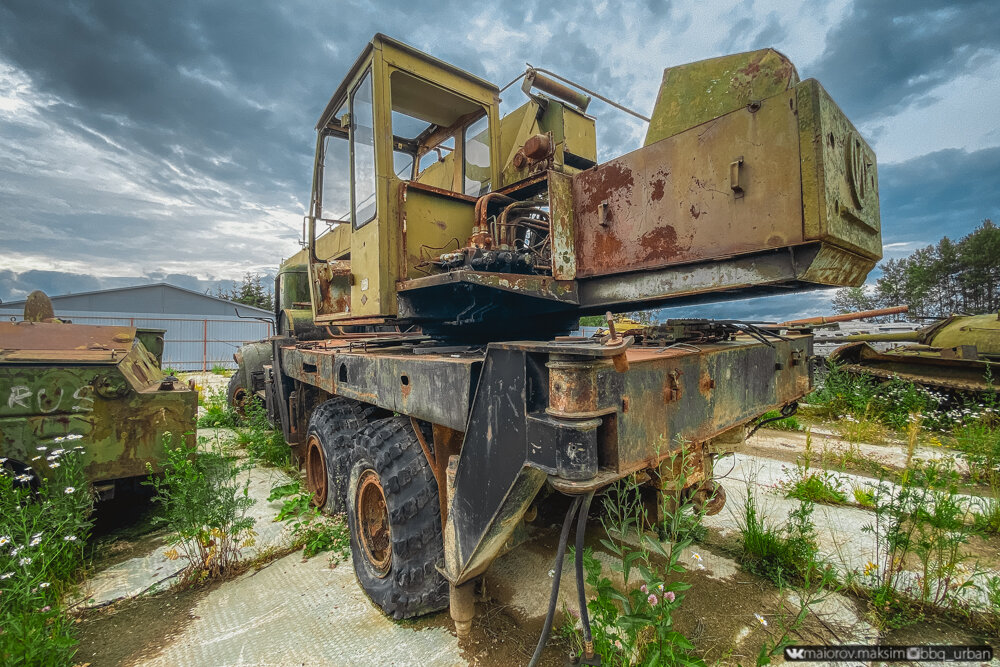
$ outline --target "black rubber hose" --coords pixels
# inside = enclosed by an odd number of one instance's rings
[[[560,537],[554,571],[554,577],[548,610],[540,638],[533,655],[528,665],[534,667],[538,663],[551,630],[557,601],[560,583],[562,566],[568,540],[572,520],[580,506],[582,497],[577,496],[573,501],[565,517]]]
[[[590,508],[594,493],[591,492],[584,497],[578,517],[576,532],[575,561],[576,577],[580,610],[580,616],[584,633],[584,649],[585,657],[590,658],[593,651],[591,630],[585,590],[585,583],[583,563],[585,530]]]

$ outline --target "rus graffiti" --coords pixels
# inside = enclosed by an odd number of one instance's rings
[[[5,407],[6,411],[37,410],[43,414],[51,414],[60,410],[74,412],[89,412],[93,410],[94,400],[92,396],[93,388],[89,385],[75,387],[71,386],[56,386],[33,388],[26,385],[14,385],[8,388],[6,401],[0,404],[0,409]]]

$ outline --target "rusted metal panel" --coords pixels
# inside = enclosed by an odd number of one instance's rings
[[[808,265],[799,267],[798,277],[802,280],[812,283],[825,285],[848,286],[859,286],[863,284],[868,274],[875,266],[877,260],[862,256],[825,242]]]
[[[349,352],[343,347],[325,348],[318,345],[314,347],[281,347],[281,365],[288,377],[310,386],[317,387],[330,394],[340,395],[460,431],[465,431],[471,397],[482,359],[480,355],[405,354],[385,352]]]
[[[414,183],[403,183],[401,187],[404,198],[401,208],[403,249],[401,276],[402,280],[426,276],[440,271],[429,261],[437,258],[443,253],[460,248],[473,231],[475,198]]]
[[[818,82],[808,79],[796,87],[796,102],[799,114],[804,230],[806,238],[831,242],[875,262],[882,257],[877,169],[875,154],[851,123]]]
[[[550,170],[548,193],[551,225],[552,261],[552,277],[558,280],[572,280],[576,278],[576,260],[572,181],[571,177]]]
[[[722,259],[710,262],[667,267],[653,271],[599,277],[580,282],[580,304],[589,308],[601,308],[618,304],[630,304],[678,299],[692,299],[702,295],[713,300],[724,299],[727,292],[736,295],[730,298],[746,298],[754,288],[758,290],[769,286],[795,284],[801,266],[808,266],[812,255],[801,258],[797,248]]]
[[[769,345],[748,337],[684,347],[627,349],[627,370],[617,371],[609,356],[620,351],[589,341],[497,343],[489,345],[454,479],[449,521],[445,532],[446,574],[452,583],[462,583],[485,569],[500,550],[539,487],[538,472],[544,472],[556,487],[577,492],[599,489],[631,473],[657,467],[683,447],[699,453],[706,442],[771,410],[796,400],[811,390],[810,335],[793,335]],[[708,479],[710,459],[701,458],[702,468],[692,476],[692,484]]]
[[[17,323],[0,323],[0,361],[29,361],[36,360],[87,363],[105,363],[121,359],[131,348],[136,335],[136,328],[109,326],[77,325],[43,322],[21,322]]]
[[[807,359],[811,336],[796,336],[787,341],[773,341],[774,348],[749,339],[698,346],[698,351],[677,348],[658,352],[654,350],[632,350],[628,352],[630,371],[625,378],[624,394],[628,397],[628,410],[619,410],[617,417],[619,473],[626,473],[645,466],[646,462],[675,450],[684,442],[704,442],[738,425],[799,398],[811,390],[811,378]]]
[[[798,128],[794,108],[793,90],[764,100],[756,110],[741,109],[573,176],[574,218],[577,232],[576,243],[577,276],[592,276],[617,274],[788,246],[803,242],[799,166]]]
[[[351,264],[349,260],[330,260],[325,262],[316,263],[312,265],[312,277],[315,295],[317,300],[314,305],[316,321],[320,321],[331,316],[345,315],[351,312],[351,285],[352,281]]]
[[[785,91],[798,83],[799,77],[793,64],[782,54],[772,49],[763,49],[758,51],[724,56],[668,68],[664,72],[662,82],[651,117],[644,145],[648,145],[733,111]]]

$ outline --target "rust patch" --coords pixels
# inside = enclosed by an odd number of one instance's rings
[[[759,61],[755,60],[750,62],[746,67],[739,70],[740,73],[750,78],[754,77],[760,71],[761,67]]]
[[[780,246],[785,244],[784,239],[779,235],[773,235],[767,239],[767,244],[770,246]]]
[[[434,223],[433,224],[443,231],[447,231],[447,226],[445,222],[440,220],[436,220],[432,222]]]
[[[693,218],[698,219],[702,213],[702,211],[696,208],[695,204],[692,204],[690,208],[690,213]]]
[[[680,250],[677,243],[677,235],[674,227],[669,226],[659,227],[648,232],[639,239],[640,246],[647,252],[646,257],[654,256],[659,257],[671,257],[679,254]]]
[[[592,247],[593,257],[598,257],[602,259],[602,263],[605,264],[622,255],[623,243],[612,231],[607,233],[595,235]]]
[[[617,199],[624,193],[631,192],[634,184],[633,172],[630,168],[621,162],[610,162],[590,172],[586,172],[578,177],[582,186],[582,193],[585,199],[580,203],[585,210],[596,210],[602,202],[608,201],[613,197]]]
[[[665,179],[660,178],[650,184],[652,188],[651,199],[653,201],[658,201],[663,198],[665,189]]]
[[[709,376],[707,372],[702,372],[699,382],[699,387],[701,394],[708,395],[715,386],[715,381]]]

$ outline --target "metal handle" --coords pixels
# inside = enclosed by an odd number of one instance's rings
[[[742,198],[745,194],[743,186],[740,179],[741,172],[741,168],[743,164],[743,156],[738,156],[730,165],[730,185],[733,192],[734,198]]]

